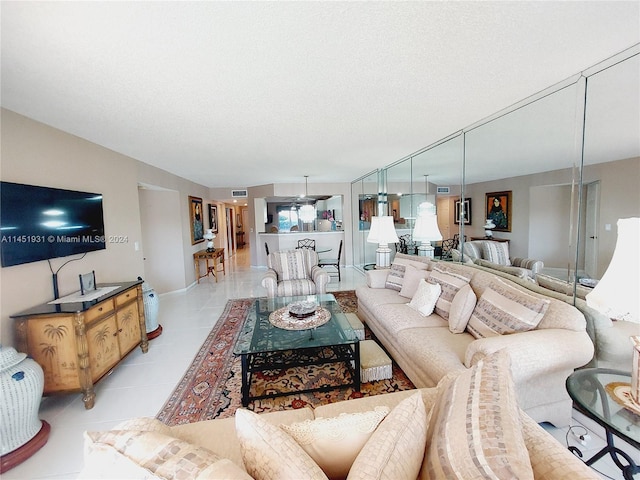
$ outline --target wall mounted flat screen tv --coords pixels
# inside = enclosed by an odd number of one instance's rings
[[[0,182],[0,249],[1,265],[5,267],[78,254],[105,248],[102,194],[84,192],[6,182]]]

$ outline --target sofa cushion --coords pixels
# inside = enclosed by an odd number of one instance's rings
[[[504,478],[533,479],[533,473],[523,436],[514,385],[510,370],[510,358],[504,349],[485,358],[472,368],[461,373],[448,375],[438,384],[438,394],[431,412],[427,434],[426,455],[420,473],[420,478],[425,480],[442,479]]]
[[[420,281],[416,291],[411,301],[409,302],[408,306],[416,311],[425,317],[431,315],[440,296],[441,288],[440,284],[431,284],[422,279]]]
[[[477,302],[477,297],[469,284],[462,286],[455,296],[451,304],[448,321],[449,325],[449,330],[453,333],[460,333],[464,332],[475,307]]]
[[[411,299],[413,298],[416,291],[421,280],[426,279],[430,276],[430,271],[424,270],[419,270],[413,267],[407,266],[404,277],[401,289],[399,293],[402,296]]]
[[[506,266],[512,265],[509,258],[508,242],[484,241],[482,245],[482,258],[496,264]]]
[[[399,403],[387,416],[375,431],[355,460],[348,476],[348,480],[403,479],[413,479],[417,477],[424,457],[426,437],[427,416],[421,393],[417,392]]]
[[[478,258],[482,258],[483,253],[482,249],[483,241],[471,241],[467,242],[464,242],[462,250],[463,255],[473,260]]]
[[[244,464],[248,473],[256,480],[268,480],[272,479],[287,480],[296,480],[303,478],[312,480],[317,479],[326,480],[327,478],[323,471],[292,437],[275,425],[270,423],[253,412],[245,409],[237,409],[235,415],[236,432],[240,441],[240,445]]]
[[[387,407],[378,407],[374,410],[355,413],[343,413],[336,417],[326,418],[319,417],[315,419],[293,424],[279,426],[286,432],[302,447],[321,468],[330,479],[345,479],[355,459],[380,423],[391,410]]]
[[[483,293],[474,310],[467,326],[468,331],[476,338],[482,338],[499,335],[527,331],[535,328],[539,324],[548,308],[550,303],[549,299],[537,297],[516,288],[496,278]]]
[[[449,320],[449,313],[451,308],[451,304],[460,288],[469,283],[469,277],[459,274],[440,266],[436,266],[432,271],[427,281],[434,284],[437,283],[441,285],[441,293],[435,307],[435,312],[445,320]]]
[[[85,437],[95,445],[110,446],[120,454],[162,479],[203,478],[224,478],[244,480],[250,479],[246,472],[229,460],[220,457],[207,449],[156,431],[116,430],[101,432],[86,432]]]

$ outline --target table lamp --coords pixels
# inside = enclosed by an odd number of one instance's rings
[[[367,238],[367,242],[372,243],[376,243],[379,245],[376,251],[376,269],[389,268],[390,264],[390,256],[391,250],[388,246],[389,243],[395,243],[399,241],[398,237],[395,230],[392,216],[375,216],[371,218],[371,228]]]
[[[207,252],[214,252],[215,250],[213,239],[217,236],[214,234],[212,229],[207,229],[203,237],[204,238],[208,241],[207,244]]]
[[[485,228],[485,236],[488,238],[492,238],[492,230],[497,227],[496,226],[492,219],[487,219],[486,223],[483,228]]]
[[[416,221],[413,232],[413,237],[414,241],[422,242],[418,248],[418,255],[423,256],[434,257],[434,249],[429,242],[435,241],[439,241],[443,238],[437,224],[437,215],[430,213],[424,213],[419,215]]]
[[[606,271],[593,290],[585,296],[588,305],[613,319],[640,323],[640,301],[638,297],[640,286],[640,217],[618,219],[618,235],[615,249],[610,263]]]

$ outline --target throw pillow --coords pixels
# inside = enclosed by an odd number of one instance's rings
[[[149,417],[138,417],[136,418],[128,419],[116,425],[112,430],[124,430],[147,431],[153,431],[172,436],[172,428],[157,419]]]
[[[404,479],[413,479],[417,478],[424,457],[425,451],[427,416],[421,393],[419,392],[400,402],[387,416],[378,427],[361,451],[354,462],[347,480]]]
[[[467,326],[467,330],[476,338],[482,338],[532,330],[539,324],[548,308],[550,303],[550,299],[537,297],[509,285],[500,279],[496,279],[486,288],[476,305]]]
[[[460,333],[464,332],[475,307],[477,302],[477,298],[473,290],[469,284],[466,284],[457,292],[451,304],[448,321],[449,325],[449,330],[453,333]]]
[[[236,432],[240,443],[243,462],[248,473],[256,480],[266,480],[277,479],[281,480],[316,479],[327,480],[326,476],[321,469],[293,438],[277,426],[270,423],[253,412],[245,409],[237,409],[235,415]]]
[[[462,275],[445,269],[441,267],[435,267],[427,281],[433,284],[440,284],[441,288],[441,293],[435,307],[435,312],[444,319],[448,321],[451,306],[456,294],[463,286],[468,284],[470,279]]]
[[[464,242],[463,247],[463,251],[464,255],[474,261],[476,258],[482,258],[482,247],[483,241],[470,241],[468,242]]]
[[[251,479],[246,472],[229,460],[222,458],[205,448],[194,445],[182,440],[154,431],[112,430],[104,432],[87,432],[86,436],[95,444],[107,445],[113,448],[119,453],[152,473],[157,477],[164,479],[199,478],[223,478],[243,480]]]
[[[511,265],[510,258],[509,260],[508,242],[484,241],[482,245],[482,258],[496,264],[508,266]]]
[[[428,265],[417,262],[412,262],[404,260],[394,261],[390,266],[390,271],[386,279],[385,288],[391,289],[400,292],[403,286],[405,274],[408,268],[413,268],[417,270],[427,270]]]
[[[416,291],[418,287],[420,280],[426,279],[430,276],[430,272],[426,270],[419,270],[413,267],[408,266],[405,271],[403,282],[399,295],[410,299],[413,298]]]
[[[420,472],[420,480],[458,479],[462,480],[486,478],[515,479],[525,480],[534,478],[522,432],[515,390],[510,368],[510,359],[505,349],[486,357],[473,367],[460,373],[447,375],[440,382],[437,388],[437,396],[431,411],[427,433],[426,458]]]
[[[389,412],[389,407],[377,407],[375,410],[348,414],[344,413],[332,418],[318,418],[288,425],[280,425],[281,429],[288,433],[320,467],[330,479],[345,479],[355,459],[380,423]]]
[[[432,284],[422,279],[419,282],[416,292],[408,305],[411,308],[419,312],[423,316],[428,316],[432,314],[441,293],[441,288],[440,284]]]

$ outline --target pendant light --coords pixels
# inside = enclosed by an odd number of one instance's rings
[[[308,177],[309,176],[305,175],[305,198],[307,198],[307,203],[300,208],[299,216],[302,222],[306,224],[312,223],[315,219],[316,213],[315,215],[315,210],[314,206],[308,203]]]

